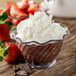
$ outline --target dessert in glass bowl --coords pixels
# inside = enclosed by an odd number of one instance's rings
[[[49,16],[44,12],[37,12],[33,15],[29,15],[31,16],[26,20],[21,21],[18,25],[16,29],[16,31],[12,32],[11,35],[12,39],[15,39],[16,41],[16,43],[18,47],[21,51],[24,57],[31,66],[33,68],[45,68],[50,67],[56,63],[56,58],[61,49],[63,43],[64,37],[65,35],[69,34],[68,28],[67,27],[53,21],[52,19],[52,15],[49,15]]]

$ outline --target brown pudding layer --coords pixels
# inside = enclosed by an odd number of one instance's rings
[[[48,43],[36,45],[35,44],[29,45],[24,44],[17,42],[16,43],[18,47],[22,52],[23,55],[25,59],[31,62],[38,63],[48,63],[53,61],[56,57],[60,51],[63,43],[63,40],[58,40],[60,41],[52,41]]]

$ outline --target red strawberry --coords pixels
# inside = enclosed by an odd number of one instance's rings
[[[5,41],[9,41],[10,39],[9,33],[11,29],[13,24],[9,21],[6,21],[8,17],[8,16],[7,12],[2,12],[2,14],[0,14],[0,40]]]
[[[11,2],[6,2],[5,7],[6,5],[6,9],[12,8],[10,7],[16,3],[9,1]]]
[[[15,4],[16,3],[9,1],[11,2],[6,2],[5,7],[6,5],[6,11],[8,14],[9,16],[10,14],[10,10],[11,6]]]
[[[4,10],[0,9],[0,13]]]
[[[8,50],[7,51],[8,51],[8,54],[4,57],[4,59],[6,62],[11,63],[14,62],[16,60],[21,57],[21,51],[18,49],[18,47],[14,44],[12,42],[11,43],[7,43],[5,46],[8,47]],[[8,46],[9,46],[9,47]]]
[[[12,22],[13,20],[13,19],[9,17],[5,20],[8,21]]]
[[[23,20],[27,19],[29,17],[20,17],[19,19],[15,20],[13,20],[13,22],[16,26],[17,25]]]
[[[0,40],[4,41],[2,42],[9,41],[10,41],[10,37],[7,33],[6,35],[0,34]]]
[[[27,11],[28,12],[32,14],[33,14],[37,11],[39,11],[39,3],[34,3],[30,4],[30,5]]]
[[[18,18],[22,16],[27,16],[27,14],[21,10],[15,5],[11,7],[10,13],[12,17],[14,17]]]
[[[6,11],[10,17],[10,8],[8,9],[6,9]]]
[[[23,0],[19,2],[17,2],[17,4],[18,8],[23,10],[28,8],[29,6],[28,0],[25,1]]]
[[[21,0],[25,3],[29,3],[29,0]]]
[[[9,41],[10,40],[9,31],[9,26],[6,24],[0,24],[0,40],[5,41]]]

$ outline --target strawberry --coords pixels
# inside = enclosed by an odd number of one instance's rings
[[[37,11],[39,11],[39,3],[34,3],[30,4],[30,5],[27,11],[28,12],[32,14],[33,14]]]
[[[6,9],[12,8],[10,7],[15,4],[14,2],[10,1],[8,2],[6,2],[5,7],[6,5]]]
[[[29,0],[21,0],[25,3],[29,3]]]
[[[22,16],[27,16],[27,14],[21,10],[15,5],[11,7],[10,13],[12,17],[14,17],[18,18]]]
[[[10,39],[9,33],[11,28],[12,28],[12,23],[10,21],[6,21],[6,20],[8,17],[7,12],[2,12],[0,15],[0,41],[1,39],[4,43],[4,41],[9,41]]]
[[[28,8],[29,6],[28,0],[25,1],[23,0],[19,2],[17,2],[16,6],[17,4],[18,8],[23,10]]]
[[[6,9],[6,11],[10,17],[10,8],[8,9]]]
[[[2,43],[2,41],[0,41],[0,61],[3,61],[4,60],[9,63],[12,63],[16,60],[22,57],[21,52],[16,45],[11,42],[9,43],[4,42],[6,43]]]
[[[0,9],[0,13],[4,10]]]
[[[15,44],[11,43],[8,43],[5,45],[6,47],[9,46],[8,51],[8,55],[5,56],[4,59],[6,62],[11,63],[18,59],[19,57],[20,59],[21,53],[21,52]]]
[[[5,41],[9,41],[10,40],[9,31],[9,26],[6,24],[0,24],[0,40]]]
[[[12,22],[13,20],[13,19],[9,17],[5,20],[8,21]]]
[[[6,11],[8,14],[9,16],[10,14],[10,10],[11,6],[15,4],[16,3],[9,1],[11,2],[6,2],[5,7],[6,5]]]
[[[29,17],[20,17],[19,19],[15,20],[13,20],[13,22],[16,26],[17,25],[23,20],[27,19]]]

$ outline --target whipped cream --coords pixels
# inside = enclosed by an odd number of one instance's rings
[[[42,43],[43,43],[50,40],[59,40],[64,38],[62,37],[66,34],[68,34],[67,30],[68,32],[68,28],[67,27],[63,27],[58,23],[53,22],[52,17],[52,15],[48,16],[47,16],[45,12],[37,12],[33,15],[30,15],[29,19],[24,20],[19,23],[17,27],[17,33],[16,37],[20,38],[23,42],[36,41]]]

